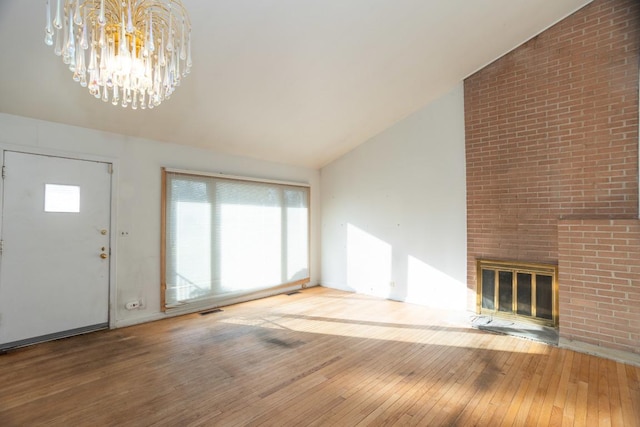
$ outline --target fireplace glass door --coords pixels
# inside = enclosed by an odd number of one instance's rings
[[[557,309],[557,269],[556,265],[521,263],[512,263],[481,260],[478,264],[478,276],[479,280],[478,293],[478,313],[484,314],[516,318],[552,326],[557,326],[558,322]]]

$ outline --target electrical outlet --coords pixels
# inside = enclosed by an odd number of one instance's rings
[[[141,302],[139,301],[130,301],[125,304],[126,309],[128,310],[132,310],[137,309],[141,307]]]
[[[391,288],[395,288],[395,281],[390,281],[389,285],[390,285]]]

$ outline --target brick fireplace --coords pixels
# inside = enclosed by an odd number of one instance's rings
[[[560,338],[566,343],[576,342],[640,355],[640,246],[638,150],[640,3],[635,0],[596,0],[465,80],[465,109],[468,233],[468,287],[475,292],[477,288],[477,261],[482,259],[558,265],[559,319]],[[476,309],[476,300],[469,300],[469,308]]]

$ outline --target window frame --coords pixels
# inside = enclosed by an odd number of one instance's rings
[[[310,282],[311,270],[311,185],[304,183],[265,179],[233,175],[161,167],[161,225],[160,272],[161,280],[160,293],[161,311],[165,313],[177,311],[185,311],[173,306],[167,306],[166,294],[167,290],[167,214],[169,201],[167,187],[169,181],[168,174],[205,178],[214,178],[231,182],[243,182],[265,184],[272,184],[277,186],[298,187],[306,190],[307,194],[307,273],[306,277],[291,282],[283,283],[259,290],[246,292],[239,296],[243,301],[252,299],[251,294],[256,294],[266,291],[271,292],[275,290],[296,287],[303,287]],[[192,307],[187,312],[193,312],[221,305],[215,296],[210,298],[211,304],[202,304],[194,303],[185,305]],[[239,295],[235,295],[230,303],[236,303]]]

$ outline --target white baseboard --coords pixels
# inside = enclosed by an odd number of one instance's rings
[[[116,320],[114,324],[109,326],[112,329],[121,328],[168,318],[193,313],[204,310],[231,305],[256,299],[279,295],[292,291],[301,290],[320,285],[316,284],[307,284],[305,285],[296,285],[279,288],[275,290],[268,289],[251,295],[252,296],[241,296],[234,298],[225,299],[217,302],[211,302],[200,305],[191,306],[184,309],[175,309],[165,312],[153,313],[148,315],[129,319]]]
[[[131,326],[139,324],[144,323],[155,321],[163,319],[168,317],[163,313],[154,313],[149,315],[128,319],[116,320],[114,325],[110,328],[114,329]]]

